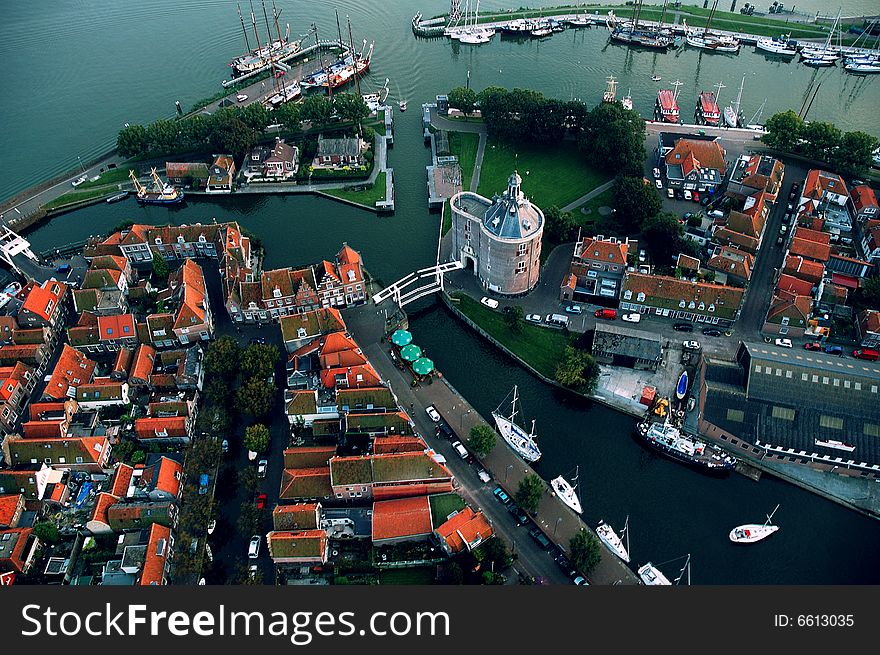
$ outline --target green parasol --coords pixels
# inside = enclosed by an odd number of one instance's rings
[[[411,343],[413,339],[412,334],[406,330],[398,329],[392,335],[392,343],[398,347],[402,347],[407,345]]]
[[[434,370],[434,365],[433,361],[427,358],[423,357],[418,359],[412,364],[413,370],[416,374],[421,375],[427,375]]]
[[[417,360],[421,357],[421,348],[414,344],[410,344],[401,348],[401,356],[404,360],[409,362],[413,362]]]

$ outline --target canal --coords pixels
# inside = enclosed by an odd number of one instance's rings
[[[407,98],[411,111],[395,114],[395,145],[389,157],[395,172],[397,212],[383,217],[315,196],[192,199],[182,208],[139,207],[132,202],[98,205],[58,217],[27,235],[37,252],[100,234],[127,220],[149,223],[186,223],[235,220],[259,236],[267,247],[266,267],[297,265],[332,257],[344,240],[362,252],[371,274],[386,282],[434,262],[438,215],[426,211],[425,168],[430,156],[422,143],[419,104],[465,81],[468,69],[475,89],[494,84],[535,88],[553,96],[597,101],[607,75],[614,74],[624,92],[631,87],[637,110],[649,111],[656,89],[650,75],[685,81],[682,91],[688,98],[723,79],[729,94],[747,73],[743,102],[747,119],[767,97],[764,118],[779,109],[799,108],[811,78],[821,75],[822,85],[811,116],[836,121],[844,129],[872,129],[880,99],[877,80],[853,78],[838,70],[816,72],[791,63],[770,62],[747,51],[735,58],[686,51],[660,55],[608,46],[601,30],[568,31],[541,42],[495,41],[475,50],[441,40],[415,40],[408,23],[417,7],[429,16],[447,10],[446,2],[393,0],[379,4],[282,2],[292,32],[302,32],[315,20],[327,31],[333,23],[333,6],[351,17],[356,35],[378,40],[370,81],[374,86],[389,78],[392,95]],[[544,385],[461,325],[439,305],[429,303],[412,317],[413,334],[456,388],[485,416],[518,384],[527,418],[535,418],[544,456],[537,469],[547,479],[580,467],[586,521],[593,525],[603,518],[619,529],[628,514],[634,563],[654,562],[671,578],[678,568],[668,561],[691,552],[695,584],[825,584],[880,583],[880,524],[790,485],[765,477],[757,484],[737,475],[719,481],[647,453],[631,436],[633,420],[606,408],[583,403]],[[159,0],[149,5],[123,0],[105,9],[9,7],[10,20],[0,27],[0,53],[7,57],[13,103],[2,132],[5,172],[0,198],[73,164],[98,140],[111,141],[123,121],[147,121],[172,111],[175,98],[185,106],[213,92],[226,73],[225,62],[242,49],[234,2],[199,0],[182,4]],[[761,520],[777,503],[782,505],[775,518],[782,530],[766,541],[743,549],[732,546],[726,536],[733,525]],[[37,36],[57,30],[51,59]],[[45,95],[49,88],[57,99],[17,107],[25,99]],[[66,129],[31,129],[63,121]],[[26,59],[30,62],[27,75],[17,70]],[[75,68],[59,66],[58,62],[81,62]],[[93,48],[91,39],[101,39],[102,48]]]

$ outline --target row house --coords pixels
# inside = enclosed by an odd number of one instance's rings
[[[328,540],[327,533],[322,529],[315,529],[311,530],[289,531],[271,531],[266,535],[266,539],[270,556],[276,565],[301,566],[313,566],[326,564],[328,557]]]
[[[100,315],[104,315],[124,313],[127,309],[127,302],[130,285],[136,281],[136,274],[129,261],[124,257],[116,255],[100,255],[93,258],[79,288],[73,291],[74,310],[78,313],[87,311]]]
[[[813,218],[821,218],[826,229],[849,234],[853,226],[849,208],[850,198],[845,182],[840,175],[817,169],[809,170],[805,180],[798,206],[798,223],[801,224]]]
[[[277,531],[288,531],[311,530],[320,528],[322,507],[320,503],[296,503],[288,505],[277,505],[273,510],[272,514],[273,528]]]
[[[744,154],[735,162],[729,178],[726,190],[726,195],[742,200],[759,192],[764,192],[770,202],[776,202],[782,187],[784,172],[784,163],[766,154]]]
[[[592,237],[585,237],[576,243],[567,274],[563,278],[559,298],[564,302],[580,301],[589,302],[596,298],[617,299],[620,294],[630,252],[636,250],[637,244],[628,239],[620,240],[616,238],[599,235]]]
[[[207,340],[213,337],[214,331],[213,319],[209,300],[207,294],[204,276],[202,269],[198,264],[188,258],[169,281],[170,287],[171,299],[177,303],[177,308],[172,329],[174,334],[181,344],[185,345],[194,341]]]
[[[186,444],[190,441],[195,420],[195,416],[184,416],[158,417],[145,417],[136,419],[134,425],[135,437],[140,441],[155,443],[173,443]]]
[[[465,507],[437,527],[434,532],[442,548],[447,555],[453,556],[463,552],[471,552],[494,535],[490,522],[481,511],[475,511],[469,507]]]
[[[129,404],[129,386],[127,382],[108,377],[96,378],[89,382],[76,387],[76,399],[78,404],[85,409]]]
[[[664,318],[680,319],[728,327],[733,325],[738,317],[744,294],[744,289],[716,284],[680,279],[668,276],[654,276],[631,272],[625,277],[620,306],[622,310],[643,313],[651,313]]]
[[[204,189],[210,174],[207,163],[203,162],[166,162],[165,167],[166,176],[171,184],[187,187],[195,186],[200,189]]]
[[[20,519],[25,509],[25,498],[23,493],[14,493],[12,494],[0,494],[0,529],[16,528]]]
[[[860,347],[865,348],[880,349],[880,311],[866,309],[858,314],[856,324],[856,330]]]
[[[715,282],[722,284],[729,284],[744,287],[749,283],[754,266],[754,258],[751,254],[729,246],[716,246],[706,264],[706,268],[716,272]]]
[[[271,318],[275,318],[292,314],[298,314],[314,310],[320,307],[320,301],[317,291],[317,285],[314,270],[310,267],[301,270],[285,269],[263,271],[260,281],[261,293],[261,307],[265,308]]]
[[[101,473],[109,461],[111,446],[107,436],[47,438],[27,438],[17,435],[8,435],[2,445],[3,458],[9,466],[30,468],[44,464],[50,467],[61,469],[91,473]]]
[[[861,249],[867,261],[875,265],[880,264],[880,219],[875,218],[864,221],[860,228],[860,241]]]
[[[776,286],[762,331],[767,333],[793,337],[803,337],[807,330],[812,313],[813,299],[811,295],[800,293],[796,290],[790,290]],[[788,284],[789,289],[795,286]]]
[[[243,163],[243,175],[248,182],[280,182],[289,180],[295,177],[298,171],[299,151],[297,146],[287,144],[281,138],[276,138],[274,145],[258,145],[253,148]]]
[[[850,194],[850,199],[854,218],[859,222],[880,218],[880,208],[874,191],[868,185],[857,185],[852,188]]]
[[[83,353],[67,344],[63,344],[61,353],[57,361],[54,369],[43,391],[43,398],[49,399],[62,400],[75,397],[77,386],[90,382],[97,364],[91,360]]]
[[[51,279],[41,284],[31,281],[18,292],[17,297],[23,302],[18,310],[17,321],[20,328],[37,328],[46,327],[56,330],[62,326],[66,315],[66,298],[69,287],[64,283]]]
[[[79,317],[76,325],[68,329],[68,340],[71,345],[79,350],[90,353],[114,353],[124,348],[135,348],[139,342],[139,337],[134,314],[97,315],[90,312],[83,312]]]
[[[719,188],[725,177],[726,172],[725,151],[717,141],[686,138],[677,138],[673,147],[661,157],[661,163],[665,170],[667,183],[670,188],[712,193]]]
[[[204,372],[202,364],[203,352],[200,347],[196,346],[181,350],[157,352],[152,346],[141,344],[136,351],[128,381],[131,386],[157,390],[201,390],[203,384]]]
[[[98,245],[95,250],[100,254],[113,253],[116,249],[133,265],[143,264],[151,262],[154,254],[170,260],[207,257],[216,259],[218,255],[218,242],[221,226],[217,224],[154,227],[149,225],[135,224],[129,228],[113,234]]]
[[[283,342],[288,353],[293,353],[316,340],[331,333],[345,330],[346,326],[339,311],[334,308],[328,308],[311,311],[296,315],[280,317],[279,323]]]
[[[170,574],[172,564],[174,540],[170,528],[154,522],[150,528],[149,536],[142,570],[138,586],[156,586],[169,584]]]
[[[382,500],[447,492],[453,491],[453,477],[450,471],[436,459],[430,451],[348,457],[333,457],[330,461],[330,483],[333,495],[338,500],[362,499],[367,500]]]
[[[32,528],[22,527],[0,531],[0,573],[7,573],[12,572],[26,574],[37,559],[37,555],[40,549],[40,541],[34,533]]]
[[[232,317],[234,313],[229,306],[232,298],[236,296],[239,306],[241,303],[239,285],[246,283],[253,283],[259,279],[259,262],[256,252],[251,246],[250,238],[242,233],[237,223],[228,223],[221,227],[220,236],[219,269],[228,312]]]
[[[14,365],[0,367],[0,427],[5,433],[14,431],[21,415],[30,398],[38,379],[33,369],[20,361]]]
[[[209,175],[206,186],[206,193],[231,193],[236,169],[233,156],[228,154],[215,155],[212,165],[209,170]]]

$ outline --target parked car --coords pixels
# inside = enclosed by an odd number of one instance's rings
[[[463,459],[467,459],[469,455],[468,451],[460,441],[456,441],[451,444],[456,453]]]
[[[573,580],[573,584],[579,586],[589,586],[589,584],[583,576],[577,575],[579,576],[574,577]]]
[[[537,314],[527,314],[524,318],[525,321],[535,324],[539,324],[543,321],[541,315]]]
[[[483,296],[480,301],[484,305],[493,309],[498,309],[499,303],[497,300]]]
[[[676,189],[675,192],[675,197],[680,200],[684,199],[684,194],[682,190],[680,189]]]
[[[568,305],[564,310],[568,313],[580,315],[584,311],[580,305]]]
[[[72,269],[71,265],[67,264],[63,264],[56,268],[55,272],[62,275],[66,275],[70,273]]]
[[[431,419],[435,423],[440,422],[441,418],[439,414],[433,405],[429,405],[425,410],[427,414]]]
[[[485,469],[480,469],[478,472],[478,477],[483,483],[487,483],[491,481],[491,476]]]
[[[258,557],[261,543],[261,537],[258,535],[253,535],[249,542],[248,553],[248,557],[251,559],[255,559]]]
[[[784,238],[782,236],[778,236],[775,243],[776,243],[776,246],[782,246],[784,242]]]
[[[701,346],[700,342],[693,340],[683,341],[683,347],[688,350],[700,350]]]
[[[266,459],[262,459],[258,461],[257,469],[257,473],[258,477],[262,478],[266,477],[267,471],[268,463]]]
[[[615,309],[604,308],[595,311],[595,317],[608,320],[616,320],[617,316],[617,313]]]
[[[267,498],[267,493],[259,493],[256,500],[256,505],[257,509],[264,509],[266,504]]]
[[[654,178],[659,180],[661,176],[661,173],[659,168],[655,167],[654,169],[653,167],[653,174]]]
[[[692,200],[695,202],[700,202],[700,197],[699,192],[695,191],[692,194]]]
[[[507,493],[498,485],[493,491],[493,495],[495,495],[497,499],[503,503],[504,505],[508,505],[511,501],[511,499]]]
[[[550,541],[542,531],[536,526],[529,531],[529,534],[545,551],[550,549],[552,547],[552,543]]]
[[[774,340],[774,344],[779,347],[792,348],[792,343],[790,339],[784,338],[778,338]]]
[[[450,439],[456,436],[454,432],[447,422],[442,419],[442,416],[441,419],[437,424],[435,430],[437,437],[441,436],[445,438]]]
[[[223,439],[221,443],[221,448],[223,453],[228,453],[229,449],[229,443],[227,439]]]
[[[799,183],[798,184],[797,182],[792,184],[791,189],[791,193],[798,193],[800,188]]]
[[[206,472],[199,475],[199,485],[198,494],[203,495],[207,494],[209,485],[209,476]]]
[[[694,326],[689,323],[677,323],[673,325],[673,329],[677,331],[684,332],[694,332]]]
[[[241,94],[237,94],[236,99],[239,103],[243,102],[249,98],[246,94],[240,93]]]
[[[723,333],[717,328],[706,327],[702,329],[702,334],[713,337],[720,337]]]
[[[628,314],[621,315],[621,319],[626,322],[631,322],[636,323],[640,322],[641,314],[637,313],[632,313]]]
[[[784,235],[787,233],[788,229],[788,225],[784,224],[782,224],[780,228],[780,235]]]
[[[683,193],[684,199],[689,201],[693,199],[692,192],[689,190],[684,190]]]
[[[700,204],[707,207],[711,202],[712,201],[712,197],[704,194],[701,198],[700,200]]]
[[[638,255],[638,261],[641,263],[645,263],[647,258],[646,252],[644,249],[640,249]]]
[[[858,359],[873,361],[878,361],[880,358],[880,354],[877,350],[871,349],[858,349],[853,351],[852,356]]]
[[[207,534],[209,535],[213,534],[213,533],[216,528],[216,520],[212,519],[209,523],[207,527]]]
[[[667,189],[667,194],[668,198],[673,199],[675,198],[675,193],[674,189],[670,188]]]
[[[285,71],[283,70],[276,70],[274,75],[276,79],[279,78],[283,77],[285,75]]]
[[[662,190],[663,186],[661,180],[657,179],[656,181],[655,179],[655,184],[657,188],[657,189]]]
[[[511,501],[507,506],[508,510],[513,516],[517,522],[518,525],[524,525],[528,523],[529,519],[526,513],[515,503]]]
[[[71,186],[75,188],[79,186],[84,183],[88,179],[86,175],[83,175],[71,182]]]
[[[824,348],[824,352],[827,354],[831,354],[839,356],[843,356],[843,347],[836,345],[829,345]]]
[[[821,344],[817,342],[809,342],[803,345],[803,349],[811,351],[817,351],[822,350]]]

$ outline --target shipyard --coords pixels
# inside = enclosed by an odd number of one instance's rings
[[[880,514],[880,449],[877,444],[880,329],[880,145],[874,114],[880,58],[878,17],[845,8],[729,7],[669,2],[487,10],[478,0],[446,0],[415,15],[405,1],[368,11],[347,2],[335,10],[285,0],[227,3],[193,26],[205,60],[142,107],[121,104],[111,126],[81,120],[111,145],[58,142],[58,162],[44,166],[24,153],[0,207],[0,318],[6,327],[0,348],[4,385],[0,471],[1,578],[5,584],[124,585],[557,585],[874,584],[880,576],[872,550]],[[835,525],[852,548],[841,563],[796,547],[815,536],[814,521]],[[188,45],[166,44],[167,55],[185,59]],[[137,73],[136,84],[160,88],[149,71]]]

